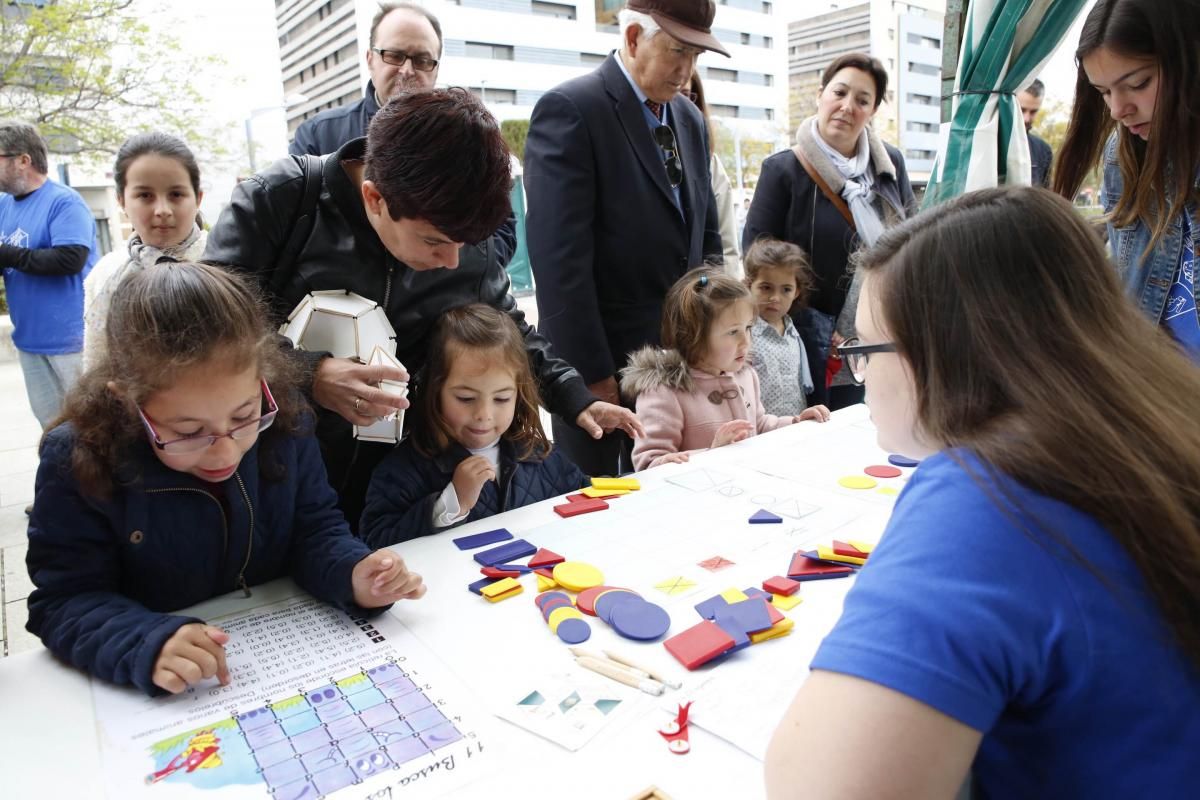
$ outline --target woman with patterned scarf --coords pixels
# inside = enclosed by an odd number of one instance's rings
[[[858,291],[846,269],[850,256],[861,244],[872,245],[884,229],[916,212],[916,204],[901,152],[880,140],[868,125],[887,93],[887,72],[878,60],[858,52],[837,58],[823,72],[816,115],[798,125],[795,148],[771,155],[764,162],[742,236],[743,253],[760,235],[788,241],[805,249],[815,274],[815,287],[805,302],[797,302],[792,318],[804,342],[815,387],[808,404],[824,404],[833,410],[862,401],[862,386],[856,386],[836,356],[835,346],[854,336],[853,323]],[[830,364],[830,385],[823,379]]]

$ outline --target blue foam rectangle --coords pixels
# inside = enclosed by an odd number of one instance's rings
[[[496,565],[497,570],[498,569],[517,572],[521,575],[527,574],[533,571],[533,569],[525,565],[517,564],[503,564],[501,565]]]
[[[513,539],[513,535],[507,530],[502,528],[494,530],[472,535],[457,538],[453,540],[454,544],[461,550],[469,550],[499,542]]]
[[[484,578],[468,585],[468,589],[476,594],[481,594],[481,589],[496,581],[496,579],[488,578]]]
[[[720,595],[716,595],[693,606],[697,612],[702,618],[710,620],[714,619],[717,611],[728,606],[728,602]]]
[[[473,557],[481,566],[494,566],[535,554],[538,550],[535,546],[522,539],[518,539],[495,548],[476,553]]]
[[[752,598],[755,597],[759,597],[771,603],[772,596],[768,593],[757,587],[750,587],[743,590],[743,593]]]
[[[755,633],[770,628],[773,624],[770,612],[765,601],[758,598],[753,598],[729,605],[717,611],[714,621],[723,629],[728,631],[732,627],[737,626],[746,634]]]

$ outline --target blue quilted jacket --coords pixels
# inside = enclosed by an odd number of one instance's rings
[[[275,435],[269,444],[261,439],[247,452],[234,476],[220,484],[210,484],[162,465],[147,445],[140,445],[118,472],[118,485],[104,501],[81,492],[70,467],[75,432],[68,423],[48,432],[42,444],[33,511],[29,522],[27,564],[35,589],[29,597],[29,628],[57,657],[107,681],[134,685],[151,694],[160,693],[152,681],[153,666],[165,641],[183,625],[203,620],[171,613],[222,594],[288,575],[313,596],[362,616],[383,611],[362,609],[354,604],[351,577],[354,565],[372,551],[351,534],[328,481],[314,437]],[[284,467],[283,478],[271,481],[260,474],[260,456]]]
[[[471,454],[457,443],[439,457],[430,459],[417,452],[410,440],[406,440],[388,455],[375,470],[368,490],[366,505],[357,533],[371,546],[377,548],[435,533],[432,523],[432,511],[439,496],[452,479],[455,468]],[[487,481],[476,504],[460,525],[571,492],[589,484],[588,480],[576,465],[555,448],[545,460],[518,461],[511,442],[503,438],[500,443],[500,467],[498,481]]]

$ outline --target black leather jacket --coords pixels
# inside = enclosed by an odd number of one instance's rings
[[[293,262],[277,275],[274,271],[302,206],[305,180],[301,161],[289,155],[235,187],[231,200],[209,235],[204,261],[235,267],[254,278],[265,294],[278,323],[312,290],[347,289],[381,304],[396,332],[397,356],[413,376],[424,366],[432,328],[444,311],[473,302],[484,302],[510,314],[523,334],[534,375],[538,378],[543,404],[570,421],[595,400],[576,370],[553,354],[549,342],[528,323],[509,292],[510,282],[503,266],[513,252],[506,226],[483,243],[463,246],[458,269],[414,270],[391,256],[366,218],[360,191],[341,166],[341,161],[361,159],[365,152],[365,137],[349,142],[321,161],[322,183],[311,231]],[[347,490],[348,468],[362,448],[354,446],[349,424],[338,415],[319,408],[318,432],[331,480],[341,495]],[[299,354],[311,369],[323,354]]]

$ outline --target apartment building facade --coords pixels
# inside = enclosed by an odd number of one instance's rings
[[[499,119],[528,118],[541,94],[561,82],[596,68],[619,43],[616,15],[624,0],[425,0],[421,3],[440,19],[444,36],[444,50],[438,84],[466,86],[480,96]],[[285,95],[305,98],[286,109],[289,134],[303,121],[326,109],[358,100],[368,77],[362,54],[366,52],[371,20],[378,7],[374,0],[276,0],[276,23],[280,46],[281,77]],[[698,62],[712,113],[725,119],[786,124],[788,84],[783,42],[787,29],[779,7],[796,0],[719,0],[713,33],[731,53],[731,59],[707,52]]]

